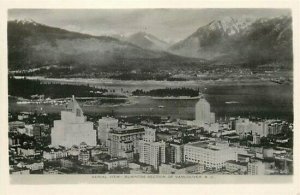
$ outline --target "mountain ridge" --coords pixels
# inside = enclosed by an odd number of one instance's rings
[[[127,41],[141,47],[141,48],[153,50],[165,50],[169,47],[168,43],[167,43],[164,41],[151,34],[144,32],[138,32],[131,35],[126,38]]]
[[[213,60],[217,62],[234,63],[238,61],[242,63],[251,63],[255,64],[260,63],[265,63],[269,61],[292,60],[292,30],[291,17],[287,16],[280,16],[273,18],[263,18],[248,20],[240,20],[231,18],[231,21],[227,22],[228,25],[224,27],[225,21],[215,20],[205,25],[200,27],[193,33],[186,38],[172,45],[168,51],[169,51],[175,54],[190,57],[195,57],[204,58],[209,60]],[[280,57],[271,53],[282,54]],[[258,52],[260,49],[261,53]]]
[[[181,62],[192,60],[193,61],[202,61],[197,59],[191,59],[179,56],[162,51],[147,50],[128,42],[121,41],[115,38],[107,36],[95,36],[71,31],[34,22],[14,21],[8,21],[8,53],[9,69],[13,70],[18,69],[39,67],[39,66],[56,64],[67,65],[102,67],[120,69],[126,69],[143,68],[142,65],[146,68],[157,66],[157,67],[164,66],[176,61]]]

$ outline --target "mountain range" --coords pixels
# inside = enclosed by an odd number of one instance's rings
[[[163,51],[158,51],[145,49],[126,41],[122,41],[112,37],[106,36],[95,36],[73,32],[58,28],[52,27],[37,23],[33,21],[16,20],[8,22],[8,52],[9,70],[33,68],[49,65],[69,65],[74,66],[97,67],[105,68],[110,70],[145,69],[151,70],[154,66],[162,68],[165,67],[169,68],[170,64],[176,63],[180,65],[182,63],[203,63],[203,60],[184,57],[176,55]]]
[[[197,57],[215,61],[219,63],[237,63],[262,64],[276,61],[291,61],[293,58],[292,45],[292,21],[291,17],[285,16],[279,16],[281,17],[258,19],[243,18],[235,19],[231,17],[227,17],[221,20],[215,20],[206,25],[201,27],[185,39],[171,46],[169,49],[172,53],[190,57]]]
[[[219,20],[213,21],[206,25],[199,28],[188,37],[170,46],[168,43],[146,32],[138,32],[127,37],[121,36],[96,36],[68,31],[63,29],[52,27],[31,21],[21,20],[8,21],[8,64],[10,70],[23,69],[55,64],[90,67],[101,67],[102,69],[117,70],[146,69],[150,70],[169,69],[177,69],[191,65],[199,66],[205,64],[250,64],[254,65],[272,62],[289,61],[293,61],[292,42],[292,17],[284,16],[274,18],[256,19],[242,18],[236,19],[229,17]]]

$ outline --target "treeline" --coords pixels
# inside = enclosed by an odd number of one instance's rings
[[[25,78],[23,79],[16,79],[12,77],[9,77],[8,82],[8,94],[12,96],[14,96],[26,98],[31,98],[31,96],[36,94],[41,95],[45,95],[45,98],[49,97],[52,98],[63,98],[70,97],[74,95],[78,97],[103,97],[102,93],[108,92],[107,89],[99,89],[94,87],[79,85],[62,84],[52,83],[41,83],[40,81],[36,80],[29,80]],[[99,92],[97,93],[91,93],[91,91],[95,92]]]
[[[199,90],[196,90],[188,88],[167,88],[163,89],[154,89],[149,91],[145,91],[141,89],[138,89],[132,92],[132,95],[139,96],[147,96],[164,97],[173,96],[177,97],[180,96],[184,96],[195,97],[199,95]]]

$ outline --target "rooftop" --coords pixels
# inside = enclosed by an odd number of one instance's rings
[[[131,126],[132,127],[120,128],[112,129],[110,132],[110,133],[115,134],[125,134],[136,133],[143,132],[145,131],[143,127],[139,127]]]
[[[243,166],[247,166],[248,163],[247,162],[243,162],[232,160],[228,160],[230,161],[226,161],[226,163],[229,163]]]
[[[112,159],[106,160],[103,162],[115,162],[123,160],[127,160],[127,158],[114,158]]]
[[[201,142],[196,142],[187,144],[185,145],[190,145],[190,146],[202,148],[211,150],[218,151],[222,149],[228,148],[229,146],[230,145],[222,144],[212,144],[205,141],[199,141]]]

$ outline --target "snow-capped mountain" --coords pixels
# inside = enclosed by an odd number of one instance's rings
[[[40,24],[36,22],[32,19],[30,18],[26,18],[24,19],[17,19],[12,22],[14,22],[18,24],[27,25],[25,24],[30,24],[36,26]]]
[[[229,17],[219,20],[213,21],[206,25],[201,27],[188,37],[180,42],[176,43],[169,48],[169,51],[183,56],[196,57],[213,60],[226,61],[229,63],[263,63],[269,61],[288,60],[292,60],[292,22],[291,17],[281,16],[282,17],[256,19],[248,18],[241,18],[237,19]]]
[[[188,61],[191,59],[164,52],[144,49],[128,42],[119,40],[109,36],[95,36],[69,31],[62,29],[45,25],[29,20],[16,20],[8,22],[8,65],[10,70],[28,68],[32,68],[54,64],[71,66],[92,67],[121,70],[126,70],[144,68],[154,69],[161,66],[169,67],[173,62]],[[197,58],[195,61],[199,61]]]
[[[139,32],[134,34],[133,34],[126,38],[125,40],[126,40],[131,43],[145,49],[158,50],[165,50],[168,48],[169,44],[148,33],[143,32]]]
[[[236,19],[232,17],[225,17],[224,19],[220,20],[215,20],[208,24],[208,29],[212,31],[216,31],[217,30],[228,36],[232,36],[236,34],[240,33],[250,25],[253,23],[253,19],[249,18],[242,18]],[[198,30],[202,31],[199,29],[198,29]]]

